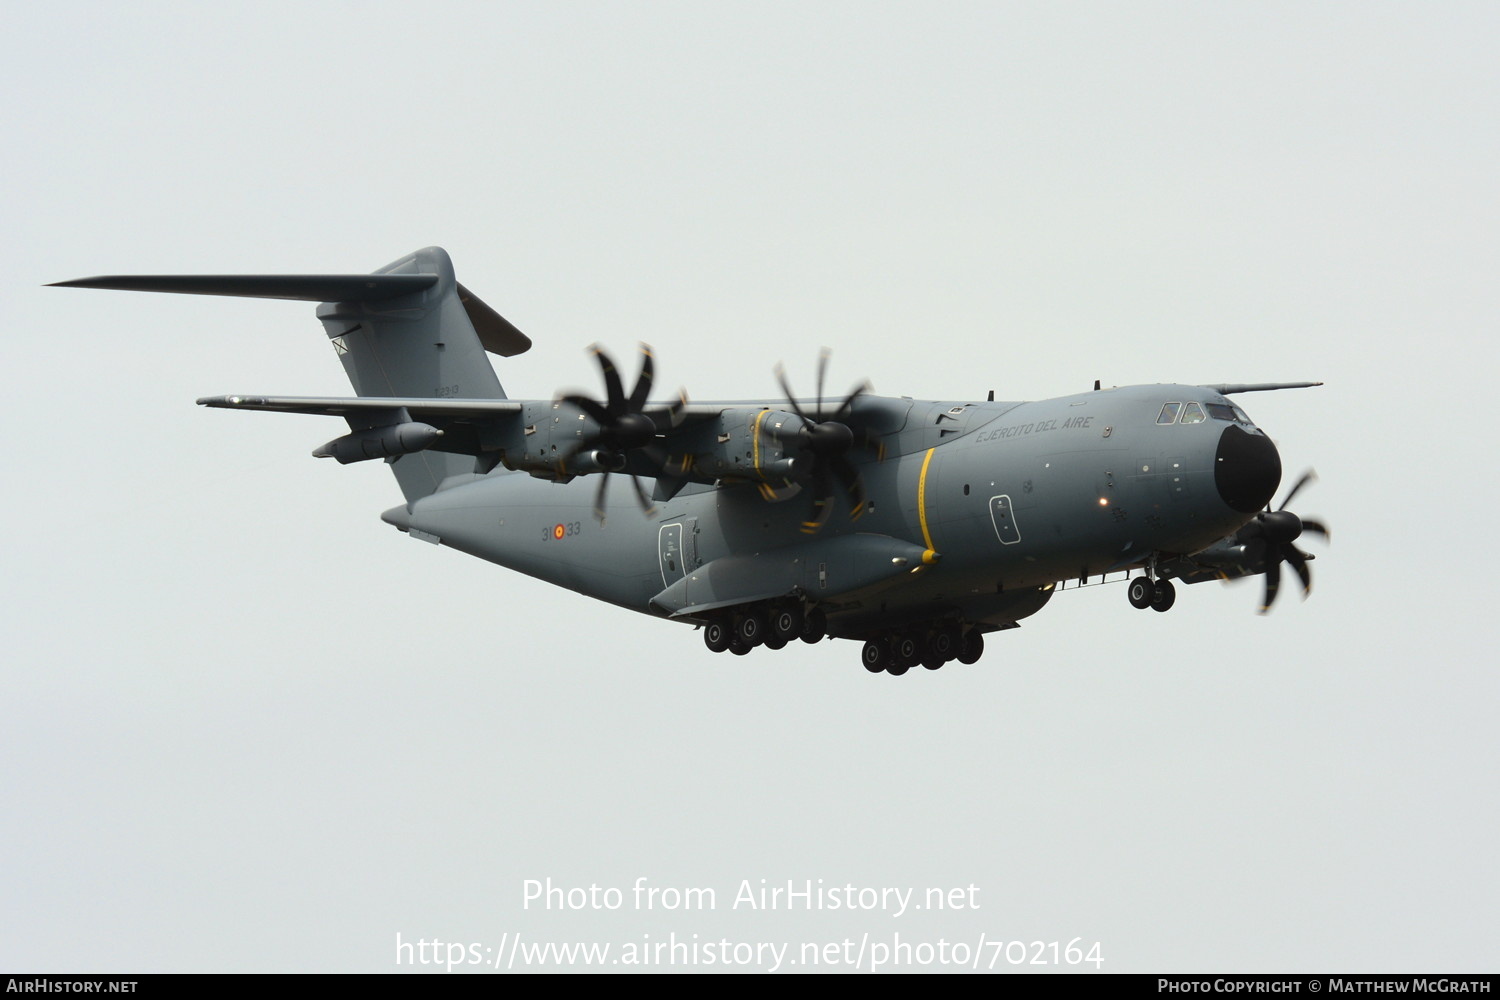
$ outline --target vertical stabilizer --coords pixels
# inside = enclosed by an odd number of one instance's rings
[[[378,275],[435,275],[436,281],[419,292],[391,297],[364,298],[322,303],[316,311],[357,395],[364,397],[506,399],[466,305],[449,256],[443,249],[429,246],[374,272]],[[425,450],[391,460],[392,469],[408,502],[430,494],[448,477],[473,472],[473,458]]]

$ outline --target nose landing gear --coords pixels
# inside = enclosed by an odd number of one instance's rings
[[[1145,575],[1131,579],[1127,593],[1129,603],[1134,607],[1142,610],[1148,608],[1161,612],[1169,610],[1175,602],[1176,595],[1174,586],[1170,580],[1162,579],[1153,581]]]

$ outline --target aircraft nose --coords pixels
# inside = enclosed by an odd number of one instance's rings
[[[1230,508],[1243,513],[1251,513],[1263,509],[1273,496],[1279,484],[1281,473],[1281,462],[1274,444],[1262,434],[1253,434],[1233,425],[1224,430],[1217,449],[1215,467],[1215,484],[1222,499]]]

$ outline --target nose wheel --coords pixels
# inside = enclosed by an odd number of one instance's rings
[[[1128,588],[1127,596],[1131,606],[1139,610],[1143,610],[1149,607],[1154,598],[1155,588],[1154,582],[1146,577],[1142,576],[1131,579]]]
[[[1134,608],[1142,610],[1149,608],[1161,612],[1169,610],[1175,602],[1176,596],[1175,587],[1170,580],[1162,579],[1153,581],[1143,575],[1132,579],[1129,584],[1127,594],[1128,601]]]
[[[1174,585],[1168,580],[1158,580],[1155,585],[1154,595],[1149,607],[1159,612],[1165,612],[1171,608],[1175,602],[1176,594]]]

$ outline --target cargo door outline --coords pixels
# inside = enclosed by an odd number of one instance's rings
[[[1020,542],[1021,536],[1015,516],[1014,506],[1009,495],[1004,494],[991,497],[988,505],[993,527],[1001,544],[1010,545]]]

